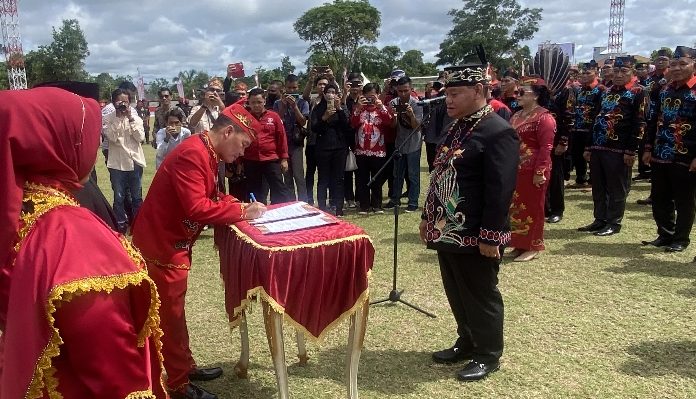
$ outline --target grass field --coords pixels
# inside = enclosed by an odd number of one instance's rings
[[[696,337],[694,333],[696,294],[696,264],[690,263],[694,250],[675,255],[640,246],[640,239],[654,239],[655,230],[649,207],[636,205],[634,200],[647,196],[649,185],[639,182],[631,191],[623,229],[619,235],[603,238],[576,232],[576,228],[592,221],[591,193],[570,190],[566,192],[566,213],[562,223],[546,226],[546,250],[540,258],[528,263],[506,263],[500,268],[500,288],[505,300],[505,347],[501,370],[482,382],[463,384],[453,378],[458,368],[432,365],[430,352],[450,346],[456,337],[456,327],[443,292],[435,253],[424,248],[417,238],[418,213],[401,215],[399,241],[399,287],[405,290],[404,299],[438,314],[434,320],[401,305],[372,306],[358,380],[361,398],[696,398]],[[212,231],[205,232],[195,247],[187,301],[187,314],[193,352],[200,366],[222,366],[226,372],[222,378],[200,385],[224,398],[276,398],[275,377],[258,305],[249,317],[251,360],[248,380],[239,380],[232,373],[240,348],[238,331],[231,333],[227,325],[217,255],[212,246]],[[286,327],[286,348],[289,365],[289,387],[292,398],[345,398],[344,375],[347,321],[327,337],[321,346],[308,345],[310,360],[308,367],[296,366],[294,332]],[[372,238],[377,252],[371,282],[372,298],[386,297],[391,288],[393,215],[359,216],[350,211],[345,219],[364,228]],[[154,173],[154,150],[146,145],[148,161],[143,184],[145,194]],[[100,185],[108,199],[113,196],[101,155],[98,162]],[[424,170],[421,185],[426,186],[427,176]]]

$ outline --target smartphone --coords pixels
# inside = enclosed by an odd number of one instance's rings
[[[408,104],[405,104],[399,103],[395,105],[395,110],[399,113],[403,113],[407,111]]]
[[[296,93],[289,93],[291,94],[286,94],[286,96],[291,97],[292,97],[296,100],[298,100],[300,96],[300,94]]]
[[[318,72],[316,73],[322,74],[327,72],[330,68],[329,66],[315,66],[314,69]]]
[[[362,86],[362,82],[358,81],[352,81],[349,83],[351,88],[358,88]]]
[[[368,97],[367,98],[366,96],[367,104],[373,104],[374,102],[374,97],[370,96]]]

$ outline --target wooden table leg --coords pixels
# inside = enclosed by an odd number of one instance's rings
[[[298,355],[299,361],[298,365],[302,366],[306,366],[308,362],[308,357],[305,342],[305,338],[304,333],[300,330],[296,328],[296,338],[298,350]]]
[[[281,314],[273,310],[266,302],[262,301],[263,307],[264,321],[268,342],[275,369],[279,394],[279,399],[289,399],[288,386],[288,378],[283,339],[283,331],[282,326],[283,320]]]
[[[241,341],[241,347],[240,358],[234,368],[234,371],[237,377],[241,379],[246,379],[248,376],[248,369],[250,354],[247,321],[245,312],[242,312],[241,317],[240,315],[241,321],[239,328],[240,335]]]
[[[362,307],[357,309],[351,317],[350,321],[347,360],[347,393],[349,399],[358,399],[358,395],[357,378],[359,361],[364,340],[366,329],[369,307],[367,300]]]

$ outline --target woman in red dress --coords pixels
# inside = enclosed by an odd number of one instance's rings
[[[520,164],[518,170],[517,180],[510,211],[510,217],[512,237],[510,245],[513,249],[511,255],[515,256],[515,261],[528,261],[534,259],[544,248],[543,232],[545,217],[544,210],[545,198],[551,166],[551,154],[556,127],[554,118],[545,107],[551,102],[549,90],[542,78],[526,77],[521,79],[518,100],[522,109],[513,115],[510,122],[520,137]]]
[[[87,209],[79,207],[72,193],[86,182],[95,163],[101,128],[101,113],[97,102],[58,88],[45,88],[0,92],[0,196],[0,399],[73,398],[142,399],[167,398],[161,380],[159,301],[154,283],[148,276],[141,256],[128,242]]]

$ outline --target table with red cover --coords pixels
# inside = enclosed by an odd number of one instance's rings
[[[264,311],[267,335],[276,370],[280,399],[287,398],[287,374],[282,339],[282,318],[298,330],[298,348],[304,352],[304,337],[300,343],[300,335],[320,341],[333,326],[350,317],[347,378],[348,398],[357,398],[357,368],[366,328],[369,294],[368,279],[374,262],[374,248],[370,239],[361,228],[340,219],[335,219],[335,224],[275,234],[264,234],[257,228],[245,221],[229,226],[217,226],[215,232],[215,242],[220,254],[220,270],[225,288],[225,306],[232,327],[241,326],[242,352],[235,371],[239,377],[246,378],[249,350],[244,311],[254,296],[259,297],[264,307],[271,307],[273,312]],[[300,354],[301,363],[306,360],[306,352]]]

